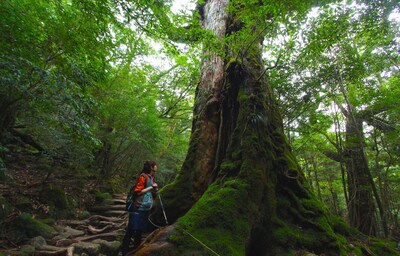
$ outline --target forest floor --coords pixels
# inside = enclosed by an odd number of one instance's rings
[[[6,197],[13,206],[21,205],[25,198],[29,198],[29,202],[25,202],[23,211],[27,211],[34,215],[41,216],[49,216],[50,206],[47,201],[42,199],[47,199],[44,194],[48,186],[58,187],[64,190],[66,195],[70,196],[76,200],[77,210],[82,209],[95,203],[93,194],[89,192],[96,188],[96,180],[84,180],[80,177],[66,165],[64,167],[62,164],[40,154],[30,154],[26,152],[13,152],[5,155],[6,169],[4,170],[5,180],[0,181],[2,195]]]
[[[2,157],[6,163],[6,168],[2,170],[2,177],[0,181],[0,218],[0,255],[83,255],[115,255],[120,245],[127,220],[127,214],[125,210],[125,194],[116,194],[101,203],[97,202],[96,196],[93,192],[97,185],[97,180],[93,178],[87,178],[83,179],[66,165],[62,164],[42,155],[34,154],[19,149],[13,152],[8,152]],[[51,227],[51,234],[46,235],[48,229],[42,227]],[[42,235],[41,230],[46,230],[45,234]]]

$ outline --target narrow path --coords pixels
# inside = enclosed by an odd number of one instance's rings
[[[63,255],[67,256],[82,255],[115,255],[120,245],[125,229],[127,223],[128,215],[125,209],[125,194],[115,194],[112,199],[106,204],[93,208],[91,216],[83,220],[61,220],[56,223],[55,228],[58,232],[53,238],[45,240],[43,237],[37,237],[32,240],[30,245],[23,246],[22,248],[34,250],[31,255],[43,256],[48,255]],[[11,250],[2,253],[6,255],[21,255],[20,250]]]

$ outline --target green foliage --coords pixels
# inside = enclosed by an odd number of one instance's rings
[[[197,51],[182,52],[164,40],[160,41],[169,46],[162,50],[173,68],[157,67],[154,62],[149,64],[152,55],[160,54],[151,48],[159,43],[143,35],[143,31],[131,25],[132,13],[127,10],[130,4],[126,2],[98,1],[37,1],[25,0],[16,2],[7,0],[0,3],[1,38],[0,43],[0,72],[1,76],[0,105],[5,112],[0,115],[0,132],[4,146],[14,140],[3,137],[5,131],[16,129],[23,134],[29,134],[45,151],[46,155],[57,163],[70,167],[78,176],[87,171],[87,176],[95,175],[119,188],[140,171],[144,159],[154,159],[160,163],[160,179],[165,183],[169,182],[179,168],[186,151],[190,127],[192,96],[199,65]],[[160,25],[170,28],[168,33],[174,33],[174,26],[167,26],[167,20],[159,20],[162,11],[153,5],[137,2],[134,4],[152,9],[147,17],[141,16],[140,22],[148,23],[150,27]],[[174,15],[176,25],[185,23],[189,19]],[[39,153],[38,149],[26,144],[32,149],[30,153]],[[50,174],[54,170],[45,170]]]
[[[48,153],[55,156],[65,155],[77,156],[87,157],[89,150],[94,147],[92,132],[88,124],[89,109],[93,103],[91,96],[86,93],[86,88],[93,85],[98,81],[103,78],[108,65],[105,58],[110,45],[107,23],[111,21],[108,17],[111,11],[104,7],[101,2],[88,8],[84,2],[75,2],[68,4],[64,2],[32,1],[2,1],[1,6],[2,38],[0,52],[2,63],[1,67],[2,81],[3,86],[0,90],[2,97],[2,103],[14,114],[14,118],[17,125],[24,128],[24,132],[33,134],[40,144],[46,144]],[[83,148],[87,150],[78,150]]]

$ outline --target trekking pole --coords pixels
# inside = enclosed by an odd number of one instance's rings
[[[166,225],[169,225],[168,222],[165,210],[164,211],[164,207],[161,199],[161,197],[159,193],[158,195],[160,202],[160,203],[163,213],[166,223]]]

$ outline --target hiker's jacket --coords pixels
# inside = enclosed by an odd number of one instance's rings
[[[138,200],[140,200],[140,202],[138,202],[138,211],[149,211],[151,208],[153,204],[154,198],[153,200],[153,195],[154,191],[151,190],[138,197]],[[147,174],[141,174],[135,187],[134,191],[138,194],[144,189],[152,186],[154,182],[154,178],[151,175]]]

